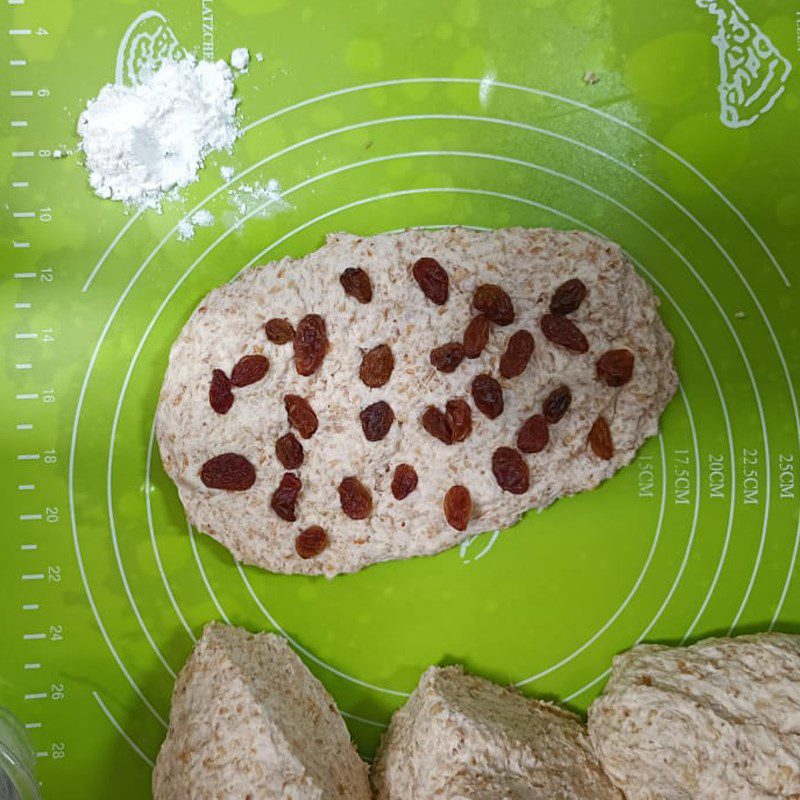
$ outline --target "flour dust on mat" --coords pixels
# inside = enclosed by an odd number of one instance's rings
[[[188,57],[179,61],[168,61],[134,87],[117,84],[107,84],[94,100],[89,101],[78,122],[79,145],[84,152],[91,186],[99,196],[145,207],[156,207],[166,192],[183,187],[195,181],[207,155],[213,151],[231,149],[238,135],[235,117],[238,100],[234,99],[234,79],[230,67],[223,62],[204,62]]]

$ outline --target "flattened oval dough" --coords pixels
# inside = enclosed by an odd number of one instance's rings
[[[511,526],[527,509],[545,507],[561,496],[593,488],[631,460],[645,439],[657,432],[659,416],[674,393],[677,381],[672,362],[673,342],[657,314],[658,301],[615,245],[584,233],[517,228],[486,232],[455,228],[432,232],[417,230],[366,237],[332,234],[321,249],[303,258],[250,269],[204,298],[172,348],[157,415],[157,435],[164,466],[177,485],[190,522],[225,545],[238,559],[276,572],[336,575],[380,561],[437,553],[476,533]],[[539,410],[546,395],[562,382],[572,390],[572,407],[550,430],[550,442],[543,452],[524,456],[530,470],[530,489],[516,496],[501,490],[492,472],[492,454],[499,446],[514,446],[522,421]],[[285,471],[275,456],[275,441],[289,430],[282,397],[291,392],[309,399],[318,417],[320,429],[306,441],[296,522],[280,520],[270,508],[270,497]],[[431,348],[460,339],[475,310],[470,307],[477,285],[497,283],[511,296],[516,316],[511,326],[492,326],[488,345],[479,358],[465,359],[451,375],[435,370],[428,359]],[[295,324],[306,314],[322,315],[331,345],[320,369],[308,378],[296,374],[291,344],[275,345],[264,336],[263,323],[276,316]],[[588,286],[587,298],[570,317],[588,338],[589,353],[577,354],[546,340],[539,327],[556,287],[575,276]],[[234,391],[234,404],[221,416],[209,406],[208,391],[212,370],[230,371],[241,356],[262,352],[271,362],[266,378]],[[420,415],[430,403],[442,409],[450,398],[465,398],[472,407],[473,432],[465,441],[449,446],[433,438],[420,424]],[[227,451],[243,455],[256,467],[255,485],[242,493],[207,488],[198,477],[203,462]],[[424,256],[437,258],[450,277],[449,299],[441,307],[426,299],[410,272],[415,261]],[[499,362],[510,336],[522,327],[534,334],[535,351],[523,375],[506,380],[500,377]],[[595,361],[607,350],[625,347],[636,354],[632,381],[613,389],[596,378]],[[396,361],[390,381],[380,388],[368,388],[358,377],[363,354],[380,343],[389,343]],[[371,490],[374,506],[367,520],[351,520],[341,512],[337,487],[346,476],[356,476]],[[493,421],[477,410],[470,396],[471,380],[480,373],[492,374],[503,386],[505,411]],[[446,490],[457,483],[469,488],[475,512],[465,532],[456,531],[445,522],[442,506]],[[369,443],[362,433],[358,412],[380,399],[390,404],[396,419],[385,439]],[[373,300],[366,305],[345,294],[338,278],[347,267],[362,267],[372,280]],[[330,545],[319,555],[303,561],[293,548],[297,533],[313,524],[326,528]],[[608,418],[615,449],[612,460],[600,460],[587,445],[587,435],[598,414]],[[393,469],[405,461],[420,475],[417,490],[400,502],[390,491]]]

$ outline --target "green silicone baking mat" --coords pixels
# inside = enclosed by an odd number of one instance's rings
[[[169,0],[3,0],[0,144],[2,271],[0,326],[3,346],[0,577],[0,697],[29,729],[46,798],[147,797],[153,761],[165,733],[173,681],[205,622],[214,619],[284,634],[334,695],[363,754],[370,758],[385,724],[428,664],[452,662],[583,711],[601,689],[613,655],[639,641],[688,642],[710,634],[799,627],[798,528],[800,288],[800,3],[791,0],[528,0],[522,3],[493,0]],[[175,489],[162,469],[153,434],[154,411],[170,345],[200,297],[247,265],[312,251],[330,230],[362,233],[453,224],[490,228],[514,225],[585,229],[620,242],[662,301],[662,314],[675,339],[681,385],[661,424],[631,465],[595,491],[560,501],[503,533],[489,532],[436,557],[379,565],[335,579],[278,576],[240,565],[211,539],[188,528]],[[140,214],[92,194],[76,145],[76,116],[105,82],[128,79],[143,62],[180,47],[207,58],[225,58],[239,45],[251,49],[251,69],[236,79],[243,133],[232,155],[216,153],[180,201]],[[176,226],[199,208],[212,212],[215,222],[182,242]],[[283,197],[250,191],[274,180]]]

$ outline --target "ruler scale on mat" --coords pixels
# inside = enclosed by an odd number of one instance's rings
[[[335,696],[365,757],[371,755],[384,724],[429,663],[463,662],[473,671],[585,709],[602,686],[612,655],[641,640],[677,643],[715,633],[798,628],[798,422],[800,167],[797,154],[800,78],[795,11],[785,3],[670,0],[645,13],[635,0],[532,0],[505,8],[480,0],[348,4],[244,0],[81,3],[9,0],[2,9],[0,178],[3,188],[0,302],[5,374],[2,397],[0,698],[29,729],[45,796],[58,797],[147,796],[150,768],[164,735],[173,681],[206,620],[215,619],[284,633]],[[632,464],[596,491],[565,499],[501,534],[490,532],[435,558],[379,565],[332,581],[273,575],[239,565],[208,537],[188,529],[174,488],[161,469],[152,421],[170,344],[202,295],[249,265],[313,250],[332,229],[370,233],[419,225],[521,226],[587,229],[621,243],[662,301],[663,318],[675,337],[681,388],[663,418],[661,434],[648,442]],[[251,69],[236,79],[244,133],[232,155],[216,154],[180,201],[141,214],[92,195],[76,149],[76,115],[106,81],[134,80],[140,65],[189,50],[205,58],[225,57],[238,45],[251,49]],[[181,242],[177,223],[200,208],[212,212],[215,223]],[[235,168],[228,185],[219,175],[222,165]]]

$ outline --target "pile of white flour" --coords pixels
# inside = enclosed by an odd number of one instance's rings
[[[235,118],[237,102],[233,97],[234,83],[230,67],[222,61],[211,63],[188,57],[179,61],[168,61],[136,86],[109,84],[102,89],[96,99],[89,101],[78,122],[78,131],[90,176],[90,185],[100,197],[118,200],[144,207],[157,206],[164,193],[171,189],[183,187],[196,180],[207,154],[212,151],[230,149],[238,134]]]

